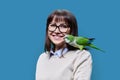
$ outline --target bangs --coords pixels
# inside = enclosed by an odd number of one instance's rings
[[[54,16],[52,21],[55,22],[65,22],[67,25],[68,23],[69,18],[68,20],[66,16],[62,16],[56,15]]]

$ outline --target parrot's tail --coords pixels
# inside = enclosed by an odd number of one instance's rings
[[[102,50],[94,45],[93,44],[89,44],[89,46],[95,49],[99,50],[103,52],[104,52],[106,51]]]

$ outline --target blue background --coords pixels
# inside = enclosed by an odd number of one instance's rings
[[[92,49],[90,50],[93,58],[93,65],[92,80],[120,80],[120,61],[119,63],[120,57],[119,51],[120,39],[119,35],[120,33],[120,4],[119,0],[67,0],[0,0],[0,80],[34,80],[35,76],[36,63],[39,56],[44,50],[45,30],[47,16],[53,11],[57,9],[66,9],[72,12],[76,17],[78,22],[79,28],[79,35],[85,36],[88,37],[95,37],[96,39],[94,43],[100,48],[101,48],[107,52],[103,53],[99,51]]]

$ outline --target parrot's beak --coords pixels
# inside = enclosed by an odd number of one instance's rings
[[[64,38],[68,37],[67,33],[64,37],[66,37]]]
[[[71,42],[68,40],[68,35],[65,35],[64,38],[65,42],[67,43]]]
[[[66,36],[65,34],[64,39],[67,38],[67,34]]]

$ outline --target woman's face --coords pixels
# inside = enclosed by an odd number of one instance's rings
[[[70,34],[70,27],[63,21],[55,22],[53,18],[53,21],[49,24],[48,29],[48,36],[51,41],[55,46],[55,50],[59,49],[65,46],[64,36],[67,34]]]

